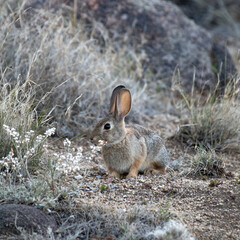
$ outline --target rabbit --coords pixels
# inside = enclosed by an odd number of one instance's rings
[[[98,122],[91,134],[90,139],[95,142],[102,140],[106,143],[102,146],[102,155],[108,171],[111,176],[119,178],[126,173],[128,178],[136,178],[139,172],[158,172],[165,175],[165,170],[169,163],[170,159],[167,151],[159,134],[154,132],[139,125],[135,125],[125,126],[125,117],[129,112],[131,108],[131,94],[129,90],[122,85],[115,87],[112,93],[109,112],[106,117]]]

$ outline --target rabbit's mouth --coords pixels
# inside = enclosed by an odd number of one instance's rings
[[[108,143],[107,142],[107,141],[94,137],[95,138],[90,138],[91,142],[95,145],[102,146]]]
[[[103,146],[108,143],[107,142],[107,141],[102,140],[98,140],[98,145]]]

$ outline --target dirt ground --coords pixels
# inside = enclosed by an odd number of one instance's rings
[[[177,170],[169,169],[166,175],[152,175],[154,176],[139,175],[137,179],[114,179],[108,176],[104,168],[100,151],[92,158],[84,159],[82,165],[84,166],[79,172],[69,176],[65,179],[66,184],[71,184],[72,179],[77,180],[81,190],[79,197],[74,200],[77,202],[86,202],[92,204],[99,204],[111,208],[126,211],[136,206],[144,205],[145,208],[153,210],[161,209],[164,204],[169,203],[170,212],[182,221],[195,238],[201,240],[240,239],[240,154],[224,153],[225,169],[226,174],[220,178],[215,178],[216,182],[215,186],[211,186],[210,182],[211,178],[194,178],[184,172],[184,167]],[[194,150],[188,150],[178,142],[174,140],[167,140],[166,145],[171,155],[171,161],[182,159],[182,167],[194,156]],[[84,151],[91,151],[88,144],[84,144]],[[100,189],[104,186],[104,189]]]

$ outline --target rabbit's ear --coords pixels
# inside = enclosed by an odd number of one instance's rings
[[[120,118],[120,119],[125,117],[127,115],[131,108],[131,94],[129,90],[125,88],[124,88],[120,90],[117,96],[117,100],[116,104],[117,104],[115,111],[116,117]]]
[[[122,88],[126,88],[124,87],[126,86],[120,85],[118,86],[113,90],[112,95],[110,101],[110,107],[109,111],[111,114],[115,113],[116,104],[117,96],[119,92]]]

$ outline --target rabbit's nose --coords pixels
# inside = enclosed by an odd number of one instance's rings
[[[96,138],[92,133],[89,138],[92,143],[95,143],[96,139]]]

